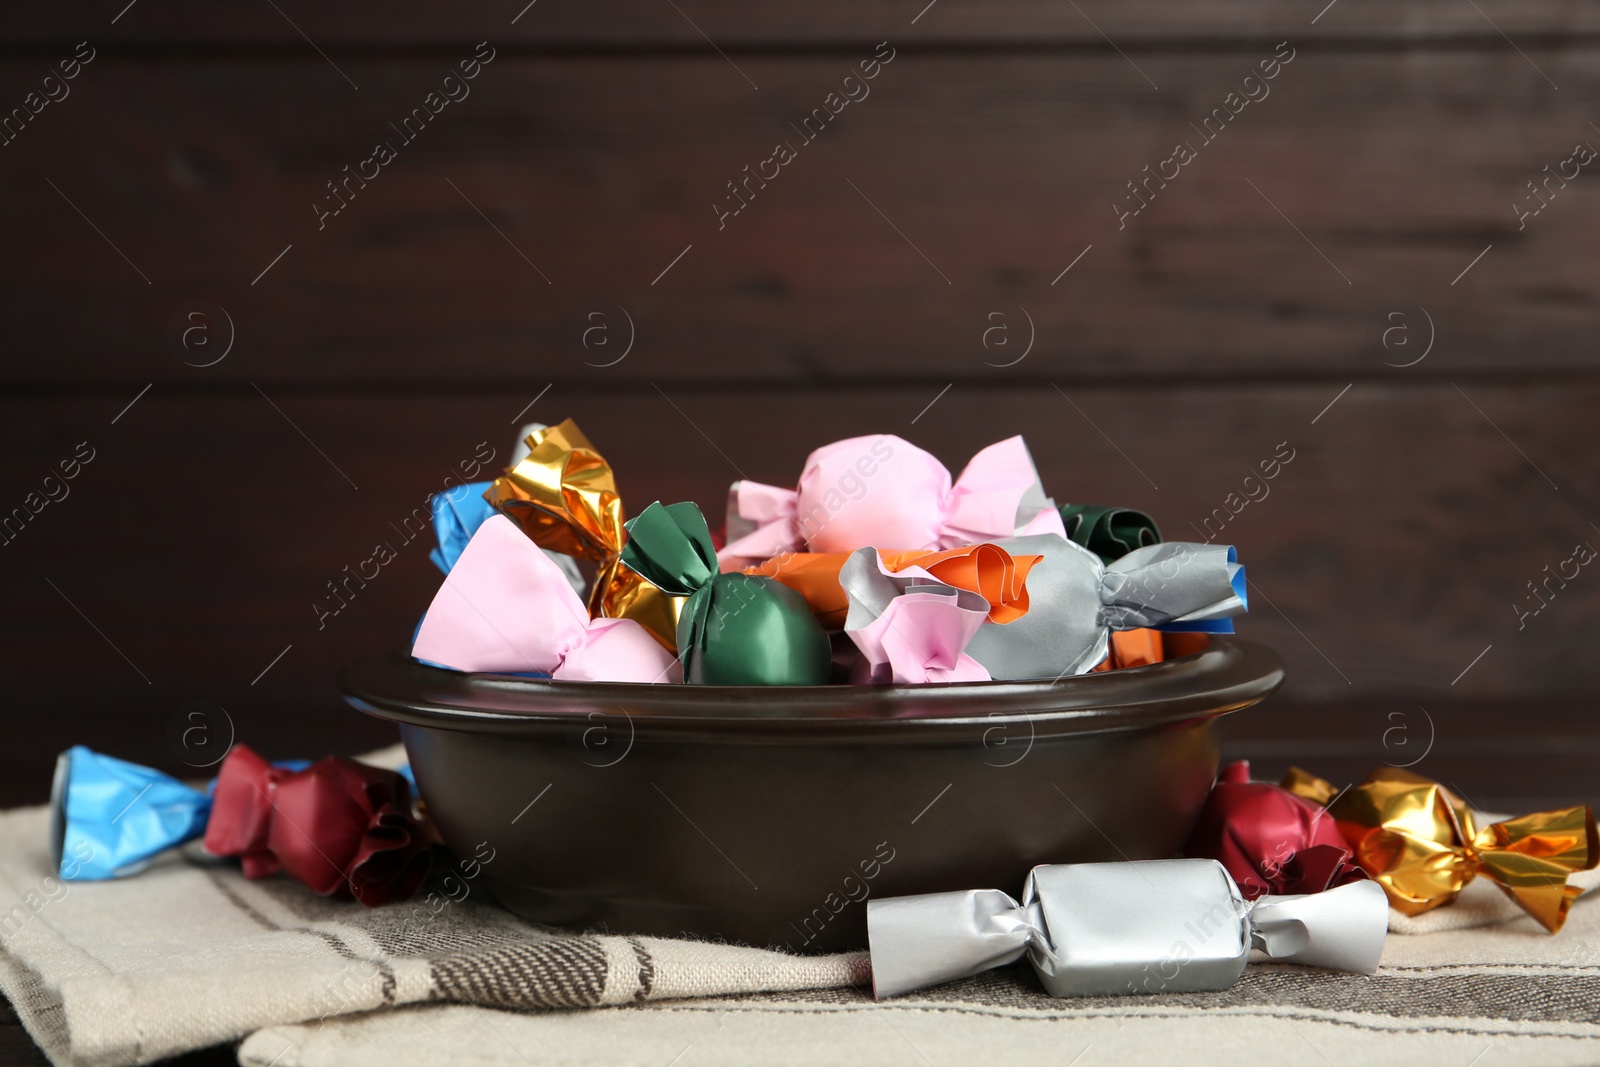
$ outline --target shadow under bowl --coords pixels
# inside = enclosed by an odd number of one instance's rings
[[[1219,758],[1219,717],[1262,700],[1283,681],[1282,663],[1270,649],[1233,638],[1214,638],[1205,650],[1155,665],[1042,681],[901,686],[733,687],[568,682],[452,672],[417,664],[403,650],[353,666],[341,678],[346,700],[364,712],[398,723],[421,796],[446,843],[461,856],[494,853],[480,875],[500,903],[531,921],[621,933],[696,937],[814,953],[866,947],[865,898],[975,888],[1017,891],[1035,864],[1171,857],[1182,846],[1212,785]]]

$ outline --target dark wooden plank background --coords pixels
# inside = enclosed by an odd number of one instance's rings
[[[1522,227],[1512,205],[1583,141],[1600,144],[1588,105],[1600,87],[1600,14],[1567,3],[1245,4],[838,4],[756,9],[729,3],[595,7],[544,0],[534,5],[345,4],[326,10],[198,4],[41,5],[9,13],[0,58],[0,105],[17,106],[82,39],[97,51],[70,87],[0,150],[4,359],[0,508],[16,508],[84,440],[97,458],[0,553],[9,610],[0,616],[13,730],[0,758],[10,799],[40,796],[53,752],[76,741],[180,770],[168,728],[196,700],[224,709],[236,735],[280,756],[357,750],[389,735],[338,702],[338,667],[404,638],[438,580],[417,543],[320,631],[311,605],[483,440],[505,455],[518,418],[576,418],[615,461],[631,504],[692,496],[715,510],[732,477],[787,481],[813,444],[872,429],[905,434],[956,465],[985,442],[1023,431],[1058,499],[1137,503],[1182,537],[1285,440],[1297,458],[1229,527],[1258,589],[1245,632],[1279,648],[1292,669],[1283,695],[1237,722],[1237,746],[1274,771],[1293,758],[1343,776],[1419,751],[1486,804],[1593,795],[1596,580],[1583,573],[1521,631],[1513,608],[1532,581],[1599,534],[1592,436],[1600,373],[1592,338],[1600,180],[1583,171]],[[720,230],[712,204],[868,57],[882,40],[895,51],[870,88]],[[494,61],[322,229],[312,206],[444,78],[485,39]],[[1139,215],[1118,226],[1127,183],[1160,161],[1262,61],[1291,48],[1295,58]]]
[[[279,5],[102,0],[13,7],[0,31],[0,117],[87,40],[95,59],[0,152],[1,514],[10,513],[85,441],[95,459],[0,551],[8,734],[0,752],[0,802],[42,800],[54,752],[74,742],[183,772],[175,731],[198,709],[215,731],[279,756],[361,751],[393,736],[338,700],[339,667],[404,639],[438,583],[422,542],[403,544],[393,529],[483,441],[504,457],[520,420],[575,417],[616,463],[629,504],[690,497],[716,510],[731,478],[789,481],[811,446],[851,433],[900,432],[957,466],[979,446],[1022,431],[1057,498],[1145,506],[1177,538],[1205,519],[1283,441],[1296,458],[1228,527],[1256,586],[1245,633],[1277,647],[1291,668],[1283,694],[1234,722],[1231,747],[1273,775],[1294,761],[1345,781],[1380,763],[1414,763],[1492,809],[1595,800],[1598,578],[1584,572],[1519,629],[1528,585],[1600,535],[1594,438],[1600,371],[1594,340],[1600,178],[1583,170],[1522,225],[1514,207],[1581,142],[1600,145],[1600,10],[1559,0],[1055,3],[837,2],[758,7],[726,1]],[[391,129],[485,39],[495,59],[408,145]],[[793,131],[883,40],[895,58],[812,144]],[[1295,57],[1210,145],[1191,130],[1285,41]],[[312,604],[380,541],[400,555],[321,630]],[[782,141],[798,156],[721,229],[712,205]],[[313,205],[383,140],[399,155],[320,229]],[[1182,140],[1198,155],[1123,227],[1113,206]],[[2,1025],[0,1055],[34,1063],[12,1025]]]
[[[1,621],[16,735],[1,755],[11,796],[38,795],[53,752],[75,741],[178,767],[165,727],[189,700],[219,704],[240,736],[282,756],[376,745],[387,731],[341,708],[333,684],[340,665],[403,638],[438,579],[415,544],[321,631],[311,603],[484,440],[505,454],[517,419],[575,416],[618,465],[630,502],[692,497],[714,508],[731,477],[790,479],[810,445],[870,429],[907,434],[956,465],[978,446],[1021,429],[1057,497],[1141,503],[1181,537],[1282,441],[1299,457],[1230,527],[1260,592],[1246,631],[1278,647],[1292,667],[1283,696],[1237,723],[1241,746],[1276,767],[1292,755],[1347,774],[1394,755],[1394,714],[1435,723],[1435,761],[1459,757],[1463,787],[1495,799],[1590,795],[1592,640],[1600,586],[1584,574],[1521,631],[1512,607],[1534,579],[1597,534],[1592,435],[1600,381],[1594,351],[1596,181],[1585,170],[1521,228],[1511,203],[1596,131],[1586,108],[1600,81],[1595,13],[1569,5],[1202,5],[1150,2],[1097,6],[824,5],[759,12],[728,3],[605,11],[548,0],[530,8],[349,5],[290,13],[315,46],[269,8],[94,4],[13,11],[0,58],[0,100],[18,103],[83,39],[97,56],[0,154],[4,349],[0,507],[16,507],[83,441],[97,457],[0,555],[10,607]],[[494,62],[322,230],[311,207],[321,196],[486,37]],[[895,59],[723,230],[711,205],[883,41]],[[1125,228],[1111,206],[1224,98],[1286,39],[1294,61]],[[610,327],[610,348],[581,344],[595,321]],[[1504,773],[1488,752],[1523,753]]]

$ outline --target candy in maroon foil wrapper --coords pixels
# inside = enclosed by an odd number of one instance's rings
[[[321,895],[347,893],[363,904],[373,906],[410,898],[425,879],[431,865],[431,851],[410,811],[409,787],[399,773],[329,756],[300,771],[273,766],[246,746],[237,745],[223,762],[216,784],[213,809],[204,840],[206,850],[218,856],[240,856],[246,877],[257,878],[283,871]]]
[[[1335,822],[1323,808],[1272,783],[1250,781],[1248,762],[1240,761],[1223,767],[1185,850],[1186,856],[1216,859],[1223,864],[1248,900],[1270,893],[1276,895],[1314,893],[1365,878]]]

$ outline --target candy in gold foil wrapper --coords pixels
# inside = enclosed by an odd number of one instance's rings
[[[668,650],[678,652],[677,633],[679,618],[688,597],[668,594],[620,560],[613,558],[601,571],[597,578],[590,604],[591,616],[598,617],[632,619],[640,624]]]
[[[1441,784],[1395,767],[1377,770],[1362,783],[1341,793],[1329,783],[1294,767],[1281,783],[1288,791],[1328,807],[1359,863],[1385,890],[1393,907],[1410,916],[1450,903],[1475,876],[1486,876],[1550,932],[1559,931],[1581,889],[1567,884],[1568,875],[1600,866],[1600,840],[1593,811],[1585,805],[1507,820],[1478,829],[1469,806]]]
[[[1294,794],[1324,807],[1328,805],[1339,792],[1331,783],[1297,767],[1291,767],[1280,782],[1281,787]]]
[[[624,513],[611,467],[570,419],[527,436],[528,455],[492,483],[485,497],[498,510],[511,517],[539,547],[606,565],[619,554],[624,537]]]
[[[640,623],[666,648],[675,652],[677,620],[685,597],[669,596],[618,560],[625,538],[624,511],[612,468],[571,419],[533,433],[526,438],[529,454],[493,482],[486,496],[491,504],[510,518],[540,547],[599,563],[598,574],[590,596],[589,609],[592,617],[630,618]]]

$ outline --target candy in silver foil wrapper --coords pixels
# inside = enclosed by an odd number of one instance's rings
[[[1227,988],[1242,975],[1253,947],[1278,961],[1364,974],[1376,973],[1387,930],[1388,904],[1382,889],[1374,882],[1357,882],[1316,894],[1245,899],[1223,865],[1207,858],[1038,866],[1028,876],[1021,903],[999,890],[974,890],[871,900],[867,914],[875,997],[883,999],[1029,958],[1046,990],[1055,997],[1207,991]]]

